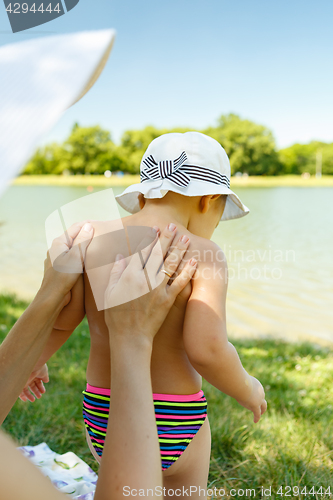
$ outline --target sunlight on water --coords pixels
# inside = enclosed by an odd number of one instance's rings
[[[323,342],[333,342],[333,261],[331,253],[333,246],[332,221],[333,217],[332,188],[241,188],[236,191],[251,211],[249,215],[241,219],[221,223],[214,234],[213,240],[220,245],[227,257],[229,272],[229,282],[227,312],[228,332],[235,336],[273,335],[302,340],[317,338]],[[49,214],[59,207],[88,193],[86,188],[26,186],[12,186],[0,200],[0,292],[12,291],[25,298],[32,298],[40,284],[43,272],[43,263],[47,247],[45,236],[44,223]],[[115,194],[121,193],[122,188],[114,188]]]

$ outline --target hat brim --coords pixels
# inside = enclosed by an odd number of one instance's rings
[[[131,185],[121,194],[116,196],[117,201],[122,208],[132,214],[137,213],[140,209],[138,196],[141,194],[147,199],[159,199],[164,197],[169,190],[187,196],[201,196],[219,194],[228,195],[224,211],[220,221],[235,219],[242,217],[249,213],[249,209],[243,204],[238,196],[230,189],[224,185],[218,185],[207,182],[192,180],[190,184],[185,188],[178,187],[167,179],[159,180],[153,181],[148,181]]]

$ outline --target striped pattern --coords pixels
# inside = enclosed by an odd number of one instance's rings
[[[226,176],[214,170],[196,165],[183,165],[187,160],[187,156],[184,150],[176,160],[166,160],[157,162],[151,154],[142,161],[146,168],[142,170],[140,174],[141,178],[141,182],[152,180],[162,180],[166,178],[175,184],[181,187],[187,187],[192,179],[208,182],[215,184],[223,184],[230,188],[230,179]]]
[[[192,396],[190,400],[182,401],[164,401],[158,398],[161,396],[154,397],[155,415],[158,433],[162,466],[162,470],[168,469],[183,453],[204,422],[207,415],[207,402],[202,390],[200,393]]]
[[[207,415],[207,402],[202,390],[199,393],[187,396],[154,394],[155,415],[159,440],[162,465],[162,470],[168,469],[183,453],[204,422]],[[102,456],[108,421],[110,401],[109,391],[105,389],[96,389],[89,386],[89,390],[83,391],[84,396],[83,407],[83,415],[84,421],[94,448],[99,456]]]

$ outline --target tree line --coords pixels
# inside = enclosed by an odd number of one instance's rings
[[[84,127],[75,124],[68,138],[61,144],[53,143],[38,149],[24,169],[23,174],[29,175],[50,174],[102,174],[106,171],[136,174],[140,172],[140,161],[146,149],[151,141],[162,134],[170,132],[185,132],[190,129],[179,128],[169,129],[158,129],[152,126],[148,126],[141,130],[130,130],[125,132],[122,137],[119,146],[113,142],[109,131],[103,130],[100,126]],[[230,159],[232,176],[238,172],[253,175],[268,175],[301,174],[306,172],[312,175],[316,173],[316,158],[320,155],[323,174],[333,174],[333,143],[328,143],[313,141],[308,144],[295,144],[289,147],[278,151],[271,131],[266,127],[242,118],[234,114],[220,116],[215,127],[210,127],[201,131],[217,140],[225,149]]]

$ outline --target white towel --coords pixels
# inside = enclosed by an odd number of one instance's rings
[[[34,465],[38,467],[45,476],[49,478],[54,486],[60,491],[67,494],[72,498],[79,500],[93,500],[98,477],[95,473],[85,462],[72,452],[68,452],[64,454],[60,455],[50,449],[46,443],[42,443],[36,446],[26,446],[18,448]]]

